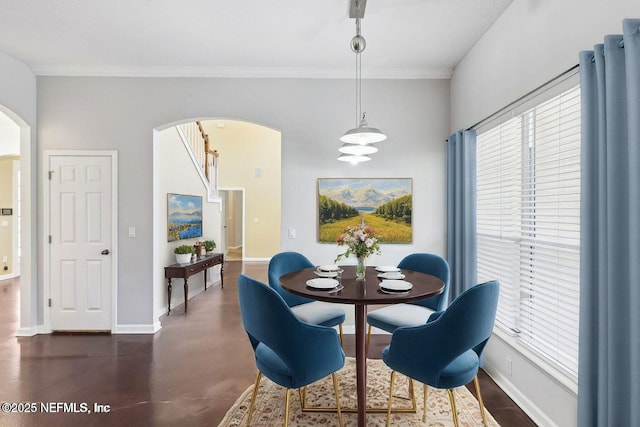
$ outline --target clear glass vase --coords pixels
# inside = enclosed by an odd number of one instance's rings
[[[356,271],[356,280],[360,281],[364,281],[365,279],[366,265],[366,257],[359,257],[357,258]]]

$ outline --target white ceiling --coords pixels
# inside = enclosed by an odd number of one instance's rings
[[[349,0],[0,0],[0,50],[25,63],[38,75],[94,75],[288,77],[352,77],[355,72],[355,55],[348,45],[355,32],[355,20],[348,17]],[[513,0],[368,0],[361,27],[368,46],[362,55],[363,77],[399,78],[448,77],[457,63],[509,5]]]

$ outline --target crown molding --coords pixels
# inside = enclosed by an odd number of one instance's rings
[[[308,68],[286,67],[133,67],[111,66],[100,67],[96,66],[36,66],[31,68],[36,76],[110,77],[147,77],[166,78],[170,77],[187,78],[284,78],[307,79],[354,79],[354,70],[350,68]],[[452,68],[373,68],[369,67],[362,75],[362,79],[450,79],[452,74]]]

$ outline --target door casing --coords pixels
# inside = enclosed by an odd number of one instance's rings
[[[43,194],[44,198],[43,221],[43,234],[41,238],[43,245],[43,277],[44,281],[42,306],[43,312],[43,333],[51,333],[51,315],[49,307],[49,300],[51,296],[51,247],[48,242],[52,232],[50,221],[50,198],[49,165],[52,156],[87,157],[102,156],[111,158],[111,172],[112,182],[111,189],[112,193],[111,218],[111,254],[112,258],[111,271],[111,332],[116,331],[117,308],[117,279],[118,265],[117,214],[118,210],[117,201],[117,151],[109,150],[44,150],[44,159],[42,169]]]

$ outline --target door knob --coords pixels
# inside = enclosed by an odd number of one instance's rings
[[[110,251],[107,249],[104,250],[100,253],[103,255],[109,255]]]

